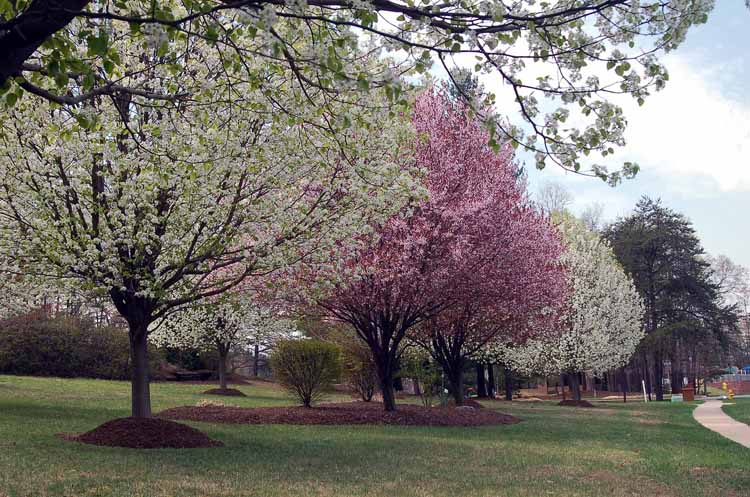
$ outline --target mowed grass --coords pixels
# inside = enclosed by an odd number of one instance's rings
[[[730,401],[725,401],[723,407],[724,412],[733,418],[739,421],[750,424],[750,398],[736,398]]]
[[[550,403],[487,402],[488,406],[518,415],[524,421],[518,425],[476,428],[262,426],[191,424],[226,444],[222,448],[139,450],[91,446],[57,439],[54,433],[86,431],[111,418],[129,415],[129,385],[123,382],[49,379],[0,376],[0,497],[33,496],[233,496],[278,496],[507,497],[580,496],[635,497],[750,496],[750,452],[693,422],[693,403],[608,403],[594,409],[561,408]],[[154,384],[152,393],[155,411],[173,406],[196,404],[205,385]],[[271,386],[241,386],[248,399],[227,398],[226,402],[246,406],[290,404],[283,392]]]

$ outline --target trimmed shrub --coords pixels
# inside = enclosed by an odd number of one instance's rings
[[[364,402],[370,402],[376,392],[379,381],[375,364],[373,360],[371,352],[367,346],[356,343],[345,348],[344,357],[345,371],[348,382],[350,386],[360,397]]]
[[[270,364],[274,376],[281,385],[294,396],[306,407],[311,407],[312,403],[320,399],[324,393],[330,390],[341,374],[340,348],[332,344],[315,340],[287,340],[279,343],[270,357]]]
[[[113,327],[96,327],[92,321],[68,316],[57,316],[51,317],[40,311],[5,319],[0,321],[0,373],[23,375],[69,377],[83,377],[107,379],[130,379],[129,340],[127,331]],[[152,355],[153,362],[158,363],[158,356]]]

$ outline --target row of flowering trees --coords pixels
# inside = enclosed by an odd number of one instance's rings
[[[425,348],[444,369],[457,404],[463,403],[463,370],[466,359],[500,333],[512,341],[532,332],[549,330],[564,300],[566,289],[563,269],[558,263],[562,248],[555,231],[543,214],[536,210],[526,194],[523,176],[519,174],[509,146],[495,153],[488,145],[488,136],[478,121],[471,119],[462,103],[450,100],[443,92],[427,91],[415,103],[413,122],[417,138],[414,155],[417,167],[423,170],[428,198],[400,212],[378,227],[375,239],[346,263],[356,267],[357,279],[337,284],[329,297],[321,300],[320,305],[333,317],[349,324],[370,349],[376,364],[385,410],[395,410],[392,384],[406,340]]]
[[[580,373],[601,374],[625,365],[630,359],[644,336],[643,321],[644,310],[642,300],[631,280],[617,261],[611,248],[600,236],[586,228],[583,222],[564,212],[557,212],[551,217],[566,247],[560,261],[566,271],[569,291],[558,327],[558,333],[532,338],[522,343],[513,342],[501,337],[479,352],[476,358],[480,361],[505,364],[514,370],[531,375],[568,375],[573,398],[580,401],[581,395],[579,380]]]
[[[93,122],[82,126],[78,115],[26,101],[13,109],[14,119],[2,128],[0,139],[2,250],[20,277],[78,282],[84,288],[105,290],[128,325],[133,366],[132,415],[146,417],[151,413],[146,354],[149,336],[154,343],[216,348],[220,357],[220,381],[226,387],[225,361],[230,348],[267,328],[281,335],[294,333],[294,324],[259,304],[261,296],[286,297],[288,314],[302,302],[323,308],[328,318],[346,322],[372,353],[386,410],[396,409],[393,382],[406,346],[423,347],[443,369],[457,405],[463,403],[463,371],[467,360],[510,348],[533,370],[599,370],[610,356],[628,359],[640,336],[640,304],[605,244],[572,220],[551,218],[532,202],[510,146],[491,147],[490,135],[462,101],[433,88],[416,96],[411,117],[391,112],[358,114],[357,106],[343,97],[335,102],[299,99],[291,79],[272,82],[289,86],[289,100],[269,100],[253,88],[208,87],[214,93],[240,91],[243,101],[217,98],[215,105],[150,106],[136,101],[90,104]],[[342,126],[330,123],[326,105],[348,112],[355,121]],[[273,110],[281,105],[295,108],[296,119],[279,120]]]

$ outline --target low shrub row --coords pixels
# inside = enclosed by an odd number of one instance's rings
[[[126,379],[130,378],[129,340],[127,331],[120,328],[96,326],[92,321],[69,316],[52,316],[40,311],[0,320],[0,373],[23,375],[67,377],[82,377],[108,379]],[[160,359],[158,352],[153,351],[152,371],[155,371]]]

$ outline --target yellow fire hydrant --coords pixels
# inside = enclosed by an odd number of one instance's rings
[[[722,390],[727,391],[728,389],[728,384],[726,382],[722,382]]]

